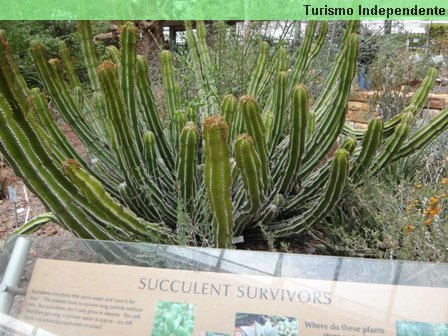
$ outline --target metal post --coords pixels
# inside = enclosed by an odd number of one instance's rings
[[[31,238],[19,236],[16,241],[11,255],[6,269],[4,275],[3,280],[0,286],[3,289],[0,293],[0,313],[9,314],[15,294],[19,292],[16,290],[25,267],[27,258],[31,245]]]

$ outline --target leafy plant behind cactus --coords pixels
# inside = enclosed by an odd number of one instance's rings
[[[279,239],[300,235],[317,223],[336,205],[347,183],[361,183],[365,174],[376,174],[390,163],[426,145],[448,126],[448,109],[435,117],[430,124],[416,131],[411,130],[413,119],[422,108],[436,76],[435,70],[430,71],[408,107],[398,116],[385,123],[377,117],[372,120],[367,131],[355,130],[345,123],[348,97],[355,72],[358,49],[357,22],[350,22],[335,63],[319,98],[310,108],[306,86],[302,84],[312,61],[321,48],[326,30],[326,23],[309,22],[303,42],[297,51],[289,70],[286,65],[286,51],[280,47],[270,57],[267,43],[262,43],[246,95],[239,98],[227,94],[220,103],[217,99],[214,80],[209,71],[211,65],[205,40],[204,22],[196,22],[198,34],[194,34],[190,23],[186,23],[190,60],[196,74],[198,96],[204,103],[199,110],[192,110],[181,98],[182,89],[177,82],[170,51],[162,51],[161,58],[165,106],[158,107],[148,75],[148,60],[136,55],[137,30],[131,22],[122,27],[120,52],[110,50],[111,59],[99,64],[91,36],[90,22],[78,22],[84,59],[91,84],[91,93],[80,88],[65,48],[60,60],[47,60],[42,45],[36,44],[30,49],[45,88],[45,93],[27,87],[14,63],[3,34],[0,40],[0,149],[15,171],[40,198],[62,226],[83,238],[170,243],[183,242],[179,233],[190,233],[186,243],[230,247],[234,236],[243,236],[245,240],[264,239],[266,232]],[[48,98],[83,142],[92,160],[83,159],[64,137],[48,108]],[[30,232],[45,221],[40,218],[26,226],[26,232]],[[344,140],[330,159],[325,160],[338,140]],[[161,108],[167,111],[167,122],[160,117]]]

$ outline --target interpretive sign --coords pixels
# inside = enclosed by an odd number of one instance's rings
[[[272,335],[351,336],[407,335],[410,330],[412,335],[448,335],[448,288],[438,288],[342,282],[178,270],[87,263],[38,259],[28,289],[21,316],[22,320],[58,335],[108,336],[137,335],[177,335],[214,336],[221,335],[260,335],[260,329],[267,335],[273,330]]]

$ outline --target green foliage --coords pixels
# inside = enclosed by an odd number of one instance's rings
[[[62,41],[66,44],[72,57],[81,53],[80,42],[75,30],[75,21],[0,21],[0,30],[4,30],[13,55],[26,81],[30,87],[38,86],[42,88],[42,82],[36,70],[33,60],[29,51],[30,45],[36,41],[44,45],[48,54],[49,58],[54,58],[59,57],[59,43]],[[93,24],[93,32],[95,35],[106,31],[108,27],[108,21],[95,21]],[[82,62],[79,60],[74,61],[74,68],[84,83],[87,79],[85,69]],[[104,45],[100,42],[95,43],[101,54],[104,49]]]
[[[443,38],[447,38],[448,36],[448,24],[438,23],[431,23],[429,32],[430,38],[437,39]]]
[[[206,33],[203,23],[198,23],[196,35],[187,22],[188,54],[195,76],[193,92],[200,104],[194,108],[182,93],[184,88],[179,85],[172,55],[168,50],[161,53],[161,67],[164,95],[163,107],[158,105],[149,79],[147,60],[136,55],[136,31],[133,24],[127,23],[122,27],[121,52],[100,64],[92,40],[91,24],[85,21],[77,24],[91,89],[83,90],[70,66],[61,67],[57,59],[48,60],[43,46],[36,43],[30,51],[46,91],[60,114],[83,142],[91,161],[80,156],[65,138],[49,112],[46,97],[37,89],[29,90],[14,63],[5,37],[0,34],[0,125],[5,131],[0,134],[0,149],[16,172],[41,199],[62,226],[85,238],[213,245],[220,247],[230,247],[234,236],[243,235],[245,240],[297,237],[319,223],[336,205],[351,181],[361,185],[366,175],[376,175],[391,163],[425,146],[448,125],[448,110],[444,111],[427,127],[412,132],[411,127],[415,116],[421,109],[436,76],[435,70],[430,70],[407,108],[395,118],[387,122],[375,118],[368,132],[352,130],[345,122],[349,94],[355,73],[358,53],[357,21],[349,23],[340,49],[320,95],[310,109],[308,92],[303,83],[311,63],[323,45],[327,24],[310,21],[300,46],[291,59],[291,69],[286,73],[288,61],[285,49],[278,48],[271,54],[267,43],[261,43],[259,56],[252,67],[253,73],[247,85],[247,93],[238,99],[226,94],[220,108],[217,84],[212,73],[214,65],[206,44]],[[347,138],[337,150],[330,153],[342,134]],[[166,110],[166,119],[160,116]]]

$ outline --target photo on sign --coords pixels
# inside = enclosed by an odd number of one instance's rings
[[[207,331],[208,332],[197,332],[199,333],[195,336],[230,336],[230,334],[222,333],[211,332]]]
[[[298,335],[297,319],[291,317],[277,316],[272,316],[260,314],[240,313],[236,313],[234,336],[259,336],[263,335],[278,336],[294,336]]]
[[[166,336],[170,335],[183,336],[192,336],[194,327],[196,305],[187,303],[183,303],[164,301],[161,300],[157,302],[152,331],[152,336]]]
[[[448,336],[448,324],[438,323],[431,323],[408,321],[397,321],[396,324],[397,332],[397,336],[428,336],[426,335],[435,336]]]

